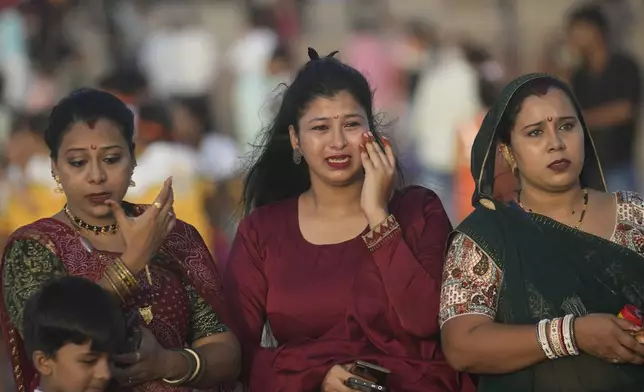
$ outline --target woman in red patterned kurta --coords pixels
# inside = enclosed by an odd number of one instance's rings
[[[0,310],[1,327],[12,365],[17,392],[31,392],[39,385],[30,357],[26,359],[21,340],[22,316],[25,302],[41,285],[55,276],[70,275],[84,277],[100,284],[122,302],[123,309],[136,315],[143,332],[140,346],[114,358],[121,366],[113,370],[115,391],[181,392],[197,388],[215,390],[221,382],[235,380],[239,367],[239,350],[237,340],[222,321],[226,314],[218,273],[207,248],[194,227],[175,218],[172,208],[173,198],[171,178],[166,182],[164,188],[150,207],[121,202],[128,186],[132,186],[131,177],[135,164],[133,157],[133,115],[123,102],[108,93],[87,89],[73,93],[64,99],[53,109],[45,138],[51,151],[53,185],[67,197],[65,210],[49,218],[45,218],[18,229],[8,240],[1,265],[2,279]]]

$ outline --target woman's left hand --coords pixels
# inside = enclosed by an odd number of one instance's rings
[[[114,357],[114,363],[128,367],[113,367],[112,374],[114,378],[120,385],[127,386],[133,386],[142,384],[146,382],[164,379],[168,369],[166,369],[168,353],[157,341],[152,332],[148,329],[141,327],[142,337],[141,346],[136,352],[118,355]]]
[[[389,215],[387,211],[387,206],[393,190],[395,173],[396,173],[396,161],[388,139],[382,138],[385,147],[384,151],[376,141],[373,134],[371,132],[363,134],[363,145],[361,145],[361,158],[365,172],[365,177],[361,197],[361,206],[372,228],[381,222]]]

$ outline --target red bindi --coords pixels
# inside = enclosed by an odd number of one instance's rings
[[[339,115],[335,115],[334,118],[334,119],[338,119],[339,117]]]
[[[97,146],[93,145],[92,145],[89,147],[93,150],[96,150],[97,148]]]
[[[552,122],[553,120],[553,118],[549,116],[550,117],[547,117],[548,122]]]

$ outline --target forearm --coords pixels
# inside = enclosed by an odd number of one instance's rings
[[[457,339],[447,338],[443,340],[443,347],[449,363],[458,370],[478,374],[505,374],[520,370],[547,359],[537,340],[536,325],[508,325],[497,323],[485,323],[472,328],[468,333],[458,334]]]
[[[241,365],[241,358],[238,345],[232,342],[219,342],[215,343],[210,343],[195,349],[204,362],[205,370],[192,386],[199,388],[207,388],[215,386],[221,383],[236,380],[240,373]]]
[[[223,382],[233,381],[238,377],[240,370],[240,357],[238,348],[233,344],[225,342],[210,343],[193,349],[200,356],[199,371],[198,375],[194,380],[189,383],[189,386],[200,389],[205,389],[214,387]],[[180,351],[169,350],[165,354],[165,363],[164,367],[166,370],[163,378],[169,380],[180,380],[190,372],[194,372],[196,370],[192,365],[187,356]]]

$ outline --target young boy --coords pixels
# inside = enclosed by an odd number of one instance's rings
[[[125,342],[126,325],[123,313],[114,299],[99,286],[86,279],[75,277],[61,277],[49,282],[27,301],[24,311],[23,336],[26,352],[40,376],[40,386],[36,392],[101,392],[106,389],[111,378],[110,365],[110,355]]]

